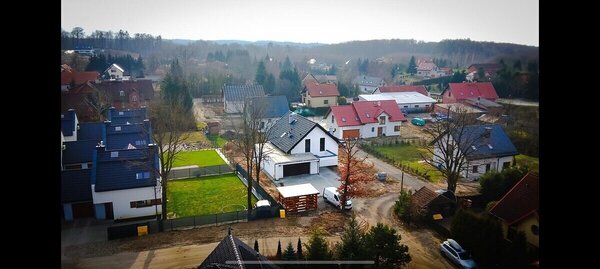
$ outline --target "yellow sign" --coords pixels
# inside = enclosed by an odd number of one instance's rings
[[[439,220],[443,219],[443,216],[440,214],[434,214],[433,217],[434,220]]]
[[[280,218],[285,218],[285,210],[284,209],[280,209]]]
[[[142,226],[138,226],[137,228],[138,236],[147,235],[148,233],[148,226],[146,225]]]

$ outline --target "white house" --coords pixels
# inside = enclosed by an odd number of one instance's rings
[[[314,122],[292,112],[288,112],[277,121],[270,129],[268,135],[268,142],[265,146],[265,157],[262,162],[262,166],[264,170],[268,175],[276,180],[289,176],[308,174],[318,174],[320,167],[331,166],[336,166],[338,163],[338,139],[333,136],[320,125]]]
[[[161,213],[162,190],[160,183],[160,176],[155,172],[159,165],[154,144],[146,148],[109,151],[101,144],[94,153],[94,162],[91,175],[91,189],[96,217],[98,219],[124,219],[147,216],[153,216]]]
[[[125,70],[117,64],[113,63],[104,71],[104,75],[111,80],[120,80],[124,79],[124,74]]]
[[[394,100],[384,100],[382,101],[354,101],[351,105],[337,106],[332,106],[325,116],[326,122],[329,132],[339,139],[350,138],[368,138],[382,136],[400,136],[400,130],[401,122],[406,120]]]
[[[243,113],[244,107],[244,103],[247,98],[251,97],[266,96],[262,85],[226,85],[223,87],[224,103],[224,112],[230,114],[236,114]]]
[[[446,76],[446,72],[440,69],[436,64],[431,61],[423,61],[418,64],[417,69],[417,76],[428,78],[435,78],[439,77]]]
[[[433,110],[433,104],[436,103],[436,100],[428,96],[422,94],[418,92],[385,92],[378,94],[362,94],[358,96],[360,100],[371,101],[375,101],[394,100],[397,104],[400,110],[405,113],[420,112],[427,112]]]
[[[458,131],[451,132],[450,143],[446,143],[446,136],[440,137],[433,141],[434,147],[434,151],[433,162],[440,166],[444,166],[443,158],[444,154],[442,149],[451,148],[462,151],[462,154],[458,156],[465,156],[465,161],[463,166],[460,170],[460,175],[465,178],[471,180],[476,180],[482,175],[489,171],[500,171],[515,164],[515,157],[518,153],[516,149],[500,125],[494,124],[492,125],[474,125],[466,126],[460,136]],[[460,137],[460,142],[455,141]],[[455,152],[453,156],[457,156]]]
[[[386,85],[386,83],[382,78],[376,77],[367,76],[363,75],[359,75],[353,79],[352,84],[358,87],[359,91],[365,93],[372,93],[377,87]]]

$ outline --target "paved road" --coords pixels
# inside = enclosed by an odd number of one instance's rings
[[[374,168],[378,171],[382,171],[387,172],[388,177],[392,177],[399,181],[401,180],[403,171],[391,165],[386,163],[367,153],[361,150],[359,150],[356,156],[360,158],[366,156],[368,157],[367,161],[369,161],[374,164]],[[415,177],[407,173],[404,173],[404,186],[409,188],[415,191],[426,185],[427,185],[433,189],[438,189],[438,187],[433,184],[426,182]]]

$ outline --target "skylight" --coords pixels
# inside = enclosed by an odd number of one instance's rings
[[[117,151],[113,151],[115,152],[111,152],[111,158],[115,158],[119,156],[119,152]]]
[[[280,135],[280,138],[284,137],[287,133],[288,132],[284,132],[284,133]]]
[[[118,127],[115,127],[115,131],[121,131],[121,127],[120,126],[116,126]]]
[[[473,150],[476,150],[476,147],[473,145],[471,146]]]
[[[346,118],[344,117],[342,117],[342,122],[346,122]]]
[[[369,118],[370,118],[370,117],[369,113],[366,113],[366,117]]]
[[[488,149],[493,149],[492,145],[491,144],[487,144],[487,146],[490,148]]]

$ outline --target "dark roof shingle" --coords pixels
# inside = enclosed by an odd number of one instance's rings
[[[154,148],[133,149],[114,151],[107,151],[100,146],[96,151],[96,161],[93,165],[92,174],[92,184],[95,184],[95,192],[116,190],[155,186],[156,182],[156,178],[151,175],[158,167],[158,158]],[[135,174],[149,172],[149,178],[137,179]]]
[[[74,164],[92,162],[93,152],[98,144],[99,140],[80,140],[76,141],[67,141],[63,143],[65,148],[63,151],[62,158],[63,164]]]
[[[262,85],[225,85],[223,91],[224,96],[224,100],[230,102],[240,102],[244,101],[247,97],[264,96],[265,94],[264,90]]]
[[[339,140],[333,136],[320,125],[298,114],[289,111],[278,120],[268,131],[268,138],[269,142],[282,151],[288,154],[307,134],[315,128],[319,128],[337,142]]]
[[[64,136],[72,136],[75,130],[76,126],[76,122],[75,117],[76,117],[75,112],[73,109],[69,109],[66,113],[62,113],[61,116],[61,132],[62,130]]]
[[[452,135],[454,137],[461,137],[461,141],[459,145],[462,151],[466,153],[466,157],[468,160],[472,160],[495,157],[500,157],[517,155],[518,151],[500,125],[496,124],[492,124],[488,125],[475,125],[465,126],[462,136],[457,129]],[[489,137],[485,137],[486,128],[491,128]],[[468,149],[465,147],[475,147],[475,149]]]
[[[92,200],[91,185],[90,183],[91,169],[83,169],[79,170],[69,170],[61,171],[61,199],[62,203],[67,203],[83,201],[88,201]]]
[[[262,118],[278,118],[282,116],[289,111],[289,104],[286,96],[281,95],[279,96],[267,96],[251,97],[249,100],[250,111],[254,113],[252,115],[258,115]]]
[[[228,235],[223,239],[198,267],[198,269],[219,268],[257,269],[262,268],[268,269],[270,268],[274,269],[279,268],[267,260],[264,256],[259,254],[252,248],[234,236],[232,235]],[[245,264],[246,261],[251,261],[253,262],[260,261],[260,264],[250,264],[252,263]]]

